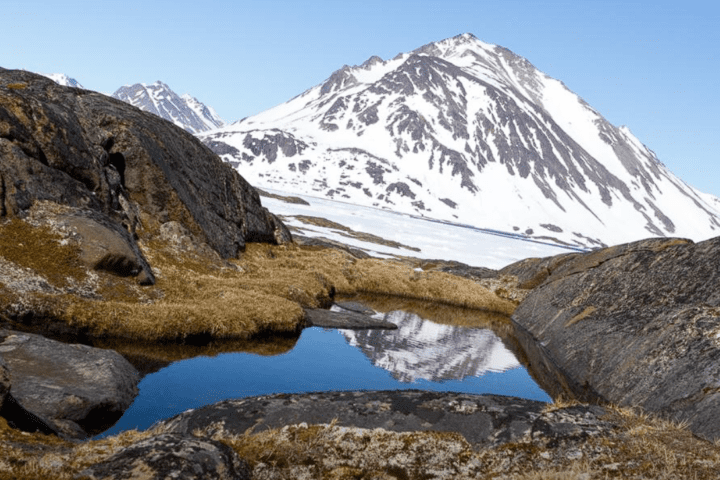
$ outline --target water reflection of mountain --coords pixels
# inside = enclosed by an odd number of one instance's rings
[[[398,330],[341,330],[348,343],[359,348],[377,366],[389,371],[399,381],[408,383],[422,378],[431,381],[460,380],[467,376],[479,376],[488,371],[501,372],[520,365],[514,355],[506,349],[499,337],[490,330],[437,324],[423,319],[417,315],[402,311],[393,311],[384,315],[385,319],[398,325]]]

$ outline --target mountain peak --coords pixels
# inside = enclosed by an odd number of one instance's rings
[[[179,96],[165,83],[159,80],[152,84],[138,83],[121,87],[112,96],[127,103],[166,119],[194,134],[222,127],[225,123],[212,108],[208,107],[193,97],[187,94]]]
[[[56,74],[40,74],[52,80],[60,85],[65,86],[76,88],[85,89],[77,80],[66,75],[62,74],[54,73]]]
[[[281,105],[200,138],[259,186],[382,208],[583,247],[621,243],[651,236],[681,236],[699,240],[720,233],[719,205],[677,179],[627,128],[616,128],[566,86],[536,69],[529,61],[507,49],[478,40],[474,35],[465,34],[426,45],[387,61],[373,56],[358,67],[342,66],[324,82]]]

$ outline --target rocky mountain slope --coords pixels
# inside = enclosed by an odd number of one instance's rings
[[[559,240],[572,245],[595,246],[654,236],[681,236],[700,239],[720,234],[720,215],[716,199],[692,189],[669,171],[626,127],[615,127],[561,82],[539,71],[525,59],[500,46],[485,43],[468,34],[430,44],[386,61],[374,56],[359,66],[345,66],[331,75],[325,82],[270,110],[200,136],[206,144],[259,186],[326,197],[461,223]]]
[[[167,85],[160,80],[150,85],[141,83],[121,87],[113,93],[112,97],[123,101],[143,110],[154,114],[172,122],[191,133],[198,133],[222,127],[225,123],[214,110],[188,94],[179,96]]]

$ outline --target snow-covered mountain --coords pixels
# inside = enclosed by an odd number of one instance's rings
[[[394,378],[402,382],[412,382],[418,379],[423,379],[432,381],[459,380],[469,376],[479,376],[486,372],[500,372],[521,366],[514,355],[505,347],[500,338],[490,330],[443,325],[428,321],[412,313],[401,311],[393,311],[384,315],[385,319],[399,326],[397,330],[340,330],[350,345],[357,347],[369,358],[374,365],[390,372]]]
[[[119,89],[111,96],[161,117],[172,122],[191,133],[195,134],[222,127],[225,123],[214,110],[188,94],[179,96],[172,89],[162,82],[158,81],[150,85],[142,83],[124,86]]]
[[[60,85],[65,86],[84,89],[84,88],[77,80],[66,75],[62,74],[54,73],[56,74],[40,74],[54,81]]]
[[[374,56],[359,66],[344,66],[321,84],[272,109],[200,136],[209,146],[257,186],[324,197],[504,231],[523,233],[536,238],[552,238],[572,245],[589,246],[613,244],[651,236],[681,236],[698,240],[720,234],[720,200],[694,190],[670,172],[626,127],[615,127],[561,82],[542,73],[526,60],[505,48],[480,41],[470,33],[428,45],[386,61]]]

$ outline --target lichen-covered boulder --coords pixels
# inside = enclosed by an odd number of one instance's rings
[[[458,433],[475,448],[495,447],[510,442],[524,441],[533,437],[552,438],[564,435],[562,431],[567,430],[567,435],[594,435],[607,428],[600,419],[606,413],[603,408],[594,406],[580,406],[562,416],[545,412],[547,403],[513,397],[413,390],[397,391],[364,391],[320,392],[297,394],[281,394],[223,401],[179,414],[160,423],[166,431],[183,434],[210,429],[229,435],[240,435],[252,427],[256,431],[299,424],[335,424],[339,426],[369,429],[380,428],[396,432],[413,432],[426,431]]]
[[[212,480],[247,480],[251,479],[249,467],[230,447],[218,441],[175,434],[160,434],[135,443],[117,453],[105,461],[94,465],[80,473],[83,477],[95,480],[117,480],[131,478],[135,480],[162,480],[166,479],[183,480],[205,479]]]
[[[694,433],[710,439],[720,439],[720,237],[695,244],[686,239],[650,239],[582,254],[575,254],[544,263],[552,266],[547,273],[547,278],[528,295],[512,316],[518,336],[543,387],[554,395],[571,396],[587,402],[608,402],[622,406],[636,406],[669,418],[687,422]]]

